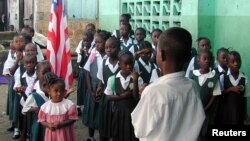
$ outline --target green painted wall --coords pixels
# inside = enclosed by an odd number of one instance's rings
[[[249,57],[250,49],[250,35],[249,37],[250,29],[249,27],[250,23],[250,11],[249,13],[250,5],[249,0],[182,0],[181,5],[180,26],[185,28],[191,32],[193,39],[193,46],[197,47],[196,40],[199,37],[204,36],[210,38],[213,52],[215,54],[218,48],[222,47],[231,48],[237,51],[241,54],[242,60],[242,66],[241,70],[250,78],[250,71],[249,73],[250,65]],[[100,28],[106,29],[112,31],[119,27],[119,16],[121,12],[120,6],[122,0],[104,0],[99,0],[99,6]],[[142,1],[140,0],[134,0],[130,2],[136,4]],[[249,101],[248,107],[248,112],[250,115],[250,98]],[[179,0],[168,0],[172,2],[176,2]],[[157,2],[150,0],[144,1],[147,2]],[[174,10],[170,7],[170,12]],[[168,21],[174,20],[174,17]],[[166,18],[166,16],[162,16],[162,18]],[[131,1],[129,0],[123,0],[124,1]]]
[[[198,12],[198,1],[196,0],[183,0],[182,3],[182,8],[181,23],[181,27],[182,27],[188,30],[192,35],[193,42],[193,46],[196,47],[196,40],[198,36],[198,16],[197,18]]]
[[[248,0],[219,0],[215,1],[207,0],[199,0],[199,8],[198,23],[199,27],[198,30],[199,36],[206,36],[211,39],[214,55],[219,47],[225,47],[229,49],[238,51],[241,55],[242,61],[242,65],[241,70],[246,74],[249,79],[250,77],[250,71],[249,73],[250,65],[249,57],[250,47],[250,35],[249,37],[250,29],[249,27],[250,23],[250,15],[249,11],[250,7],[250,4]],[[248,99],[248,112],[250,115],[250,99]]]
[[[113,32],[113,30],[117,29],[119,28],[119,24],[120,6],[120,0],[99,0],[99,25],[100,29],[104,29],[108,31]]]

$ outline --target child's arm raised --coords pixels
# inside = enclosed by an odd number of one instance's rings
[[[17,57],[17,58],[14,64],[9,70],[11,75],[14,75],[15,72],[19,66],[19,62],[21,61],[23,57],[23,53],[19,51],[17,53],[16,51]]]

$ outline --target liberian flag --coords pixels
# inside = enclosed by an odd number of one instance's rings
[[[66,85],[66,89],[69,89],[72,85],[73,81],[73,77],[71,59],[70,46],[68,30],[66,15],[65,11],[64,10],[64,1],[62,0],[52,0],[51,12],[50,14],[49,25],[48,34],[47,51],[46,55],[47,59],[51,63],[52,69],[53,72],[64,80]]]

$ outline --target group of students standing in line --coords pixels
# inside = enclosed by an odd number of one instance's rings
[[[22,33],[15,36],[11,44],[8,58],[4,66],[4,75],[10,76],[7,113],[14,126],[8,130],[14,130],[13,138],[17,139],[21,136],[23,140],[29,135],[31,140],[61,140],[74,140],[74,129],[73,124],[82,113],[82,120],[89,130],[89,137],[86,141],[95,141],[94,134],[98,128],[101,141],[135,141],[140,139],[145,140],[171,140],[186,139],[195,140],[199,136],[199,140],[206,140],[207,130],[208,125],[218,124],[243,125],[246,117],[246,97],[249,96],[247,79],[240,71],[241,61],[240,54],[234,50],[230,52],[224,48],[219,49],[217,53],[218,65],[214,65],[215,59],[210,51],[211,46],[208,38],[198,38],[198,54],[192,58],[187,68],[186,76],[195,81],[184,78],[184,71],[191,56],[192,39],[189,32],[181,28],[171,28],[163,32],[159,29],[154,29],[151,34],[152,44],[144,40],[147,32],[142,28],[137,28],[134,34],[129,23],[130,15],[122,14],[120,20],[120,29],[113,32],[113,36],[105,30],[96,31],[93,24],[87,24],[81,41],[76,49],[78,56],[79,71],[77,89],[77,101],[76,105],[66,98],[70,92],[66,92],[64,82],[51,72],[50,63],[39,58],[39,49],[32,41],[32,29],[27,27],[23,29],[27,33]],[[83,112],[80,106],[84,105]]]
[[[160,29],[154,29],[151,34],[152,44],[144,40],[146,33],[144,28],[136,28],[133,38],[131,27],[128,21],[129,15],[121,15],[120,29],[113,32],[114,37],[107,38],[111,35],[105,31],[96,32],[95,38],[88,38],[87,32],[83,37],[83,42],[79,44],[78,48],[83,47],[83,53],[76,52],[81,56],[83,54],[90,58],[85,60],[85,65],[79,65],[81,75],[85,75],[85,77],[79,77],[78,86],[78,95],[83,97],[82,103],[77,103],[79,113],[80,111],[80,105],[84,104],[83,117],[83,121],[89,128],[89,141],[94,140],[94,129],[99,129],[100,135],[100,139],[104,141],[111,139],[120,141],[125,140],[138,140],[135,136],[130,115],[140,100],[142,92],[147,85],[153,82],[162,75],[161,69],[156,64],[156,48],[159,37],[162,32]],[[246,99],[249,95],[248,86],[248,82],[244,74],[240,72],[241,62],[240,54],[236,51],[230,51],[225,48],[220,48],[217,52],[216,60],[210,51],[211,47],[210,41],[207,37],[202,37],[197,40],[198,46],[198,54],[191,54],[193,57],[190,62],[183,66],[182,70],[186,71],[185,76],[194,80],[206,115],[206,118],[202,126],[199,140],[207,140],[207,129],[209,125],[243,125],[246,120],[247,114],[247,107]],[[92,50],[91,42],[96,42],[96,50]],[[86,29],[91,29],[95,31],[94,25],[87,25]],[[103,48],[97,45],[102,37]],[[91,59],[93,54],[99,59]],[[87,45],[81,44],[88,41],[91,41]],[[132,58],[124,57],[125,53]],[[127,64],[127,70],[124,68]],[[87,78],[86,81],[81,78]],[[194,53],[192,48],[191,53]],[[123,62],[127,63],[125,66]],[[97,51],[98,53],[92,53]]]

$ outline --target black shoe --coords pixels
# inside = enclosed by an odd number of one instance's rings
[[[14,130],[14,126],[11,127],[6,130],[9,132],[13,132]]]
[[[81,113],[81,108],[77,108],[79,118],[81,116],[82,112]]]

